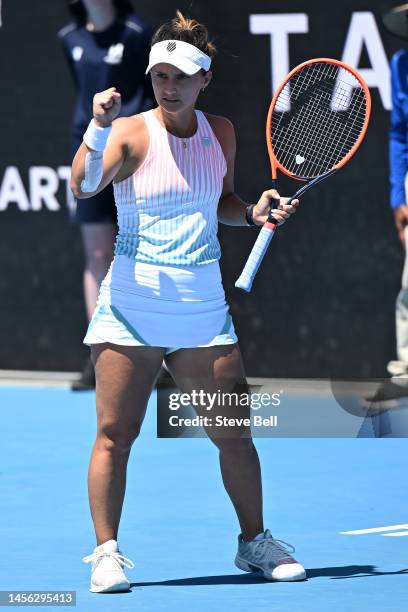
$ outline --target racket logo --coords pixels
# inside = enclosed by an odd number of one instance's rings
[[[166,49],[169,53],[173,52],[176,48],[176,44],[175,42],[171,42],[167,45]]]
[[[304,157],[300,155],[296,155],[296,156],[295,160],[297,165],[300,165],[304,163],[305,162],[305,158]]]

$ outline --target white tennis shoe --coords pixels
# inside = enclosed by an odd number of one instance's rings
[[[90,591],[99,593],[108,592],[119,592],[129,590],[130,584],[123,570],[123,566],[130,568],[134,568],[134,563],[122,555],[119,550],[116,540],[110,540],[95,548],[93,554],[87,556],[82,559],[84,563],[92,563],[92,567],[90,587]]]
[[[247,542],[243,541],[241,534],[238,538],[238,551],[235,560],[235,565],[240,569],[247,572],[262,572],[265,579],[269,580],[284,581],[293,581],[304,580],[306,576],[305,568],[292,557],[285,546],[289,547],[291,552],[295,551],[294,547],[282,541],[274,539],[269,529],[264,532],[264,539],[254,540]]]

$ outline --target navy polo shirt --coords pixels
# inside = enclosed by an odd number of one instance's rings
[[[92,117],[92,103],[94,94],[114,86],[121,93],[122,101],[120,116],[130,116],[152,107],[154,99],[149,76],[145,75],[150,47],[151,31],[136,15],[131,14],[123,18],[119,18],[107,29],[101,32],[89,32],[84,25],[73,23],[62,29],[58,34],[78,89],[78,93],[73,122],[73,149],[77,149],[88,124]]]

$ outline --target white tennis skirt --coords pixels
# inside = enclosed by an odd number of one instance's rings
[[[105,278],[102,283],[96,307],[83,342],[88,345],[107,342],[120,345],[133,346],[153,346],[167,348],[167,353],[183,348],[203,347],[236,343],[237,339],[225,296],[218,262],[189,267],[154,265],[136,261],[124,255],[116,255]]]

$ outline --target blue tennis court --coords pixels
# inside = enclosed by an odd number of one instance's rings
[[[88,591],[90,570],[80,559],[93,551],[95,543],[87,496],[87,468],[95,431],[94,392],[76,394],[64,389],[5,387],[0,388],[2,415],[1,476],[1,535],[3,546],[0,573],[0,590],[75,590],[78,610],[220,611],[232,606],[234,610],[280,611],[367,610],[398,612],[404,608],[408,576],[407,542],[408,528],[406,476],[408,465],[405,439],[316,439],[256,439],[263,470],[265,524],[276,537],[296,546],[296,557],[306,566],[308,579],[299,583],[270,583],[239,571],[234,565],[238,527],[234,512],[220,480],[216,448],[206,439],[157,439],[155,394],[151,399],[142,434],[133,447],[128,470],[127,489],[118,542],[124,555],[132,559],[136,567],[128,571],[132,592],[120,594],[93,594]],[[345,535],[340,532],[384,528],[379,531]],[[308,397],[308,402],[324,402],[324,397]]]

